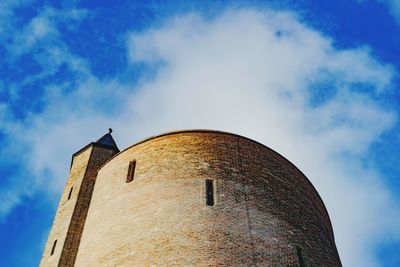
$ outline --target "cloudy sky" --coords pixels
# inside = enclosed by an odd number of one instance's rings
[[[117,144],[123,148],[146,137],[175,129],[202,128],[222,130],[241,134],[261,142],[285,156],[307,175],[324,200],[332,220],[337,246],[344,266],[400,266],[400,171],[397,167],[400,154],[400,1],[396,0],[208,1],[83,1],[1,0],[0,5],[0,235],[1,266],[36,266],[40,258],[68,172],[71,155],[85,145],[99,138],[112,126]]]

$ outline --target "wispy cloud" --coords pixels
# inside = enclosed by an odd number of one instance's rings
[[[2,34],[0,34],[0,40],[7,52],[2,59],[2,64],[16,65],[24,55],[29,55],[32,61],[25,63],[31,65],[38,65],[39,71],[22,77],[22,78],[2,86],[2,90],[6,90],[13,101],[21,97],[20,91],[26,86],[30,85],[37,81],[52,77],[61,67],[65,66],[75,73],[81,75],[87,72],[88,68],[85,61],[71,53],[68,47],[61,38],[59,30],[61,26],[65,26],[64,28],[72,29],[78,25],[88,14],[87,10],[72,7],[68,9],[61,10],[50,7],[45,7],[39,10],[38,14],[29,20],[26,24],[20,26],[12,19],[15,15],[16,9],[29,3],[28,1],[16,1],[15,3],[6,1],[3,5],[4,9],[0,14],[0,25],[4,26]]]
[[[383,3],[388,7],[390,12],[399,24],[400,24],[400,1],[396,0],[378,0]]]
[[[0,2],[0,41],[2,38],[9,30],[13,29],[13,23],[15,19],[14,13],[15,9],[28,4],[33,1],[31,0],[4,0]]]
[[[69,49],[61,39],[59,33],[59,29],[62,24],[67,24],[70,28],[77,24],[87,15],[87,11],[71,7],[70,9],[60,10],[49,7],[43,8],[22,27],[18,27],[15,17],[16,10],[25,6],[32,1],[23,0],[19,1],[4,1],[0,3],[0,41],[7,52],[1,60],[0,64],[15,64],[23,55],[28,54],[32,55],[32,61],[27,63],[40,66],[40,71],[23,77],[10,83],[10,77],[0,76],[0,92],[5,91],[8,96],[8,103],[0,98],[0,132],[2,136],[2,141],[5,145],[0,153],[2,164],[18,165],[19,170],[12,172],[14,177],[10,178],[3,177],[0,193],[1,197],[0,212],[0,219],[11,211],[15,206],[19,204],[23,196],[28,196],[38,191],[43,183],[43,173],[35,172],[36,164],[30,164],[32,155],[25,155],[23,151],[31,151],[36,148],[38,149],[37,144],[31,143],[32,139],[35,135],[31,117],[35,122],[41,119],[43,114],[27,114],[24,119],[17,118],[12,109],[14,102],[25,97],[25,93],[20,93],[24,88],[39,80],[51,77],[64,65],[71,69],[79,77],[84,77],[87,72],[87,66],[85,61],[70,53]],[[62,83],[46,86],[44,94],[39,94],[30,100],[31,102],[48,101],[55,95],[74,81],[62,81]],[[25,179],[30,168],[36,175],[30,179]],[[24,137],[24,132],[24,131],[31,128],[32,132]],[[11,162],[10,158],[19,158],[19,162]],[[21,161],[25,163],[20,165]]]
[[[325,201],[332,218],[339,251],[345,266],[378,266],[371,251],[373,246],[383,237],[396,234],[396,226],[400,221],[390,197],[390,191],[383,186],[376,170],[365,167],[362,160],[368,152],[368,148],[382,133],[393,125],[396,116],[373,100],[371,93],[381,92],[390,85],[393,69],[373,59],[367,48],[362,47],[344,51],[335,49],[332,40],[303,24],[290,13],[242,11],[229,12],[210,23],[195,15],[178,18],[162,28],[148,31],[143,34],[132,34],[129,40],[131,61],[161,65],[157,76],[141,87],[139,95],[132,98],[132,105],[141,120],[131,122],[139,126],[144,132],[168,130],[172,128],[214,128],[237,132],[261,141],[285,155],[304,171],[315,185]],[[314,94],[323,94],[323,87],[317,85],[329,82],[333,95],[316,106],[309,104]]]
[[[73,8],[61,10],[50,7],[45,7],[22,28],[17,28],[12,18],[15,14],[15,9],[20,6],[26,4],[24,1],[16,2],[12,4],[6,1],[6,2],[2,4],[4,9],[0,14],[0,21],[9,21],[5,30],[4,29],[2,39],[4,39],[6,48],[8,48],[11,57],[17,57],[29,52],[36,47],[42,48],[54,43],[60,45],[63,43],[59,40],[59,32],[58,27],[62,24],[67,24],[69,28],[72,28],[80,22],[88,13],[88,11],[81,9]]]
[[[400,1],[396,0],[355,0],[356,2],[364,4],[369,1],[380,3],[384,5],[385,5],[388,10],[389,13],[391,14],[398,24],[400,24]]]
[[[382,183],[379,171],[365,166],[364,161],[368,155],[370,145],[395,124],[397,116],[374,99],[375,95],[385,92],[390,87],[394,71],[392,67],[374,59],[367,47],[342,50],[336,48],[332,40],[306,25],[292,13],[267,10],[240,9],[228,11],[213,19],[206,19],[196,14],[180,16],[161,24],[158,28],[128,34],[127,46],[130,68],[145,67],[147,71],[135,85],[118,79],[100,80],[90,73],[82,59],[61,51],[60,58],[68,54],[85,71],[76,70],[79,74],[78,82],[71,91],[71,85],[63,83],[48,85],[45,96],[45,105],[40,113],[32,114],[27,120],[17,123],[6,115],[1,118],[2,131],[21,146],[7,148],[17,153],[24,151],[24,161],[35,177],[29,190],[34,191],[40,186],[56,192],[61,190],[67,173],[70,154],[110,127],[115,128],[116,138],[123,147],[141,138],[169,130],[187,128],[211,128],[235,132],[260,141],[278,151],[295,163],[313,182],[327,205],[334,227],[338,248],[345,266],[378,266],[371,249],[383,238],[390,235],[397,238],[396,227],[400,222],[397,204],[391,198],[391,193]],[[8,189],[17,192],[18,184]],[[329,92],[324,91],[323,86],[329,84]],[[13,203],[2,210],[11,210]],[[312,101],[322,95],[324,100]],[[43,36],[57,29],[45,31]]]

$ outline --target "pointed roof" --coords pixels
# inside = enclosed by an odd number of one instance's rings
[[[109,128],[109,132],[103,136],[95,142],[93,143],[98,144],[111,147],[114,148],[119,151],[119,150],[111,134],[113,129]]]
[[[92,142],[87,145],[79,150],[80,151],[75,152],[72,156],[71,164],[70,168],[72,167],[72,163],[75,156],[76,156],[86,149],[91,146],[97,146],[109,148],[113,149],[116,153],[120,152],[111,134],[112,130],[113,129],[109,128],[109,132],[96,141],[97,142]]]

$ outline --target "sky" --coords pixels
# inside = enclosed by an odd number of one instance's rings
[[[258,141],[282,154],[306,174],[321,196],[329,212],[340,257],[344,266],[400,266],[400,171],[397,167],[400,154],[400,0],[347,0],[197,1],[104,1],[1,0],[0,5],[0,247],[2,266],[37,266],[65,183],[72,154],[113,128],[113,135],[120,148],[124,148],[144,138],[171,130],[197,128],[227,131],[243,135]]]

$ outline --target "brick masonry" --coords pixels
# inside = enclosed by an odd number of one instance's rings
[[[74,266],[75,259],[77,254],[82,233],[91,199],[93,189],[99,167],[116,153],[115,149],[92,143],[73,156],[70,173],[60,201],[54,221],[45,247],[40,266]],[[51,254],[55,240],[57,240],[52,256]]]
[[[293,165],[274,151],[254,141],[232,134],[201,130],[193,130],[166,134],[151,138],[130,147],[118,154],[99,169],[86,219],[77,219],[79,226],[84,227],[82,236],[76,239],[64,253],[69,254],[77,250],[75,266],[341,266],[328,214],[317,192],[305,176]],[[62,242],[66,234],[71,229],[70,218],[74,214],[72,205],[64,203],[68,188],[82,177],[83,162],[87,161],[89,152],[83,151],[74,161],[42,260],[42,266],[53,266],[60,259],[61,251],[57,248],[53,256],[49,257],[53,240],[57,238]],[[215,206],[206,206],[205,179],[214,179]],[[136,160],[135,176],[132,182],[126,184],[129,162]],[[298,255],[300,249],[303,260]],[[93,182],[94,167],[91,176]]]

